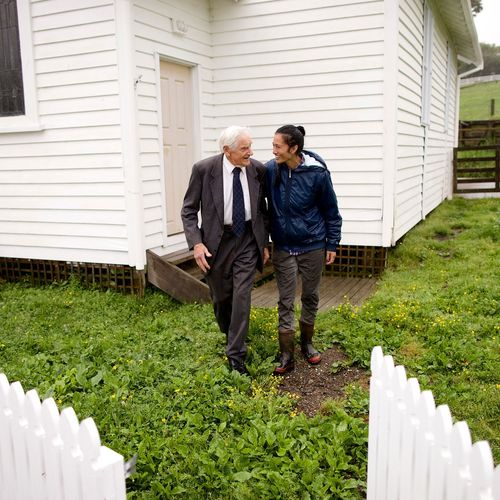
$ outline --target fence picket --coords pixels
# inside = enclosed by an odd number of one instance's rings
[[[391,356],[385,356],[381,369],[380,377],[384,385],[387,389],[382,391],[382,396],[386,402],[380,406],[378,413],[379,417],[378,428],[378,446],[376,458],[377,462],[377,482],[375,499],[382,500],[386,498],[387,489],[388,463],[388,448],[390,428],[389,409],[394,396],[390,382],[394,372],[394,364]]]
[[[25,439],[27,427],[27,420],[24,415],[24,405],[25,395],[22,386],[19,382],[14,382],[10,387],[10,392],[8,398],[8,402],[12,410],[12,438],[14,445],[14,455],[13,453],[17,494],[22,498],[27,498],[28,494],[28,468],[26,443]]]
[[[406,411],[406,405],[403,397],[407,382],[405,369],[401,366],[397,366],[394,370],[391,382],[391,386],[394,396],[389,409],[390,427],[388,447],[388,468],[386,500],[398,499],[398,473],[401,457],[402,428]]]
[[[430,422],[434,416],[435,412],[435,405],[433,396],[431,391],[427,390],[422,392],[418,402],[417,410],[418,428],[418,437],[415,443],[415,462],[413,496],[413,500],[421,500],[428,497],[428,483],[427,479],[429,472],[430,451],[434,444],[434,436],[430,426]]]
[[[43,451],[43,441],[45,433],[41,424],[41,401],[35,389],[26,392],[25,410],[28,426],[26,437],[26,442],[28,453],[29,470],[28,493],[27,498],[33,500],[48,500],[46,487]]]
[[[47,398],[42,403],[42,421],[46,436],[44,446],[44,460],[46,468],[47,492],[50,500],[63,500],[63,485],[61,465],[61,452],[63,443],[59,433],[59,411],[53,398]]]
[[[469,428],[466,422],[461,421],[454,424],[451,433],[450,440],[451,463],[447,472],[446,485],[446,495],[445,500],[465,500],[466,484],[469,479],[469,475],[468,464],[469,460],[468,456],[471,450],[472,444]]]
[[[373,348],[371,355],[371,364],[372,376],[370,380],[369,415],[368,455],[367,478],[367,500],[375,500],[375,496],[377,487],[377,472],[376,467],[378,464],[376,458],[378,446],[379,405],[382,400],[382,384],[379,379],[379,375],[382,368],[383,360],[383,353],[380,345]]]
[[[495,468],[493,475],[492,488],[492,498],[496,500],[500,498],[500,465]]]
[[[471,449],[470,460],[471,484],[472,488],[468,500],[491,500],[492,483],[493,475],[493,461],[490,447],[486,441],[480,441],[473,444]]]
[[[73,408],[65,408],[60,414],[54,399],[48,398],[41,402],[36,390],[31,390],[25,394],[20,382],[9,383],[5,375],[0,373],[0,500],[124,500],[126,496],[123,457],[117,453],[101,445],[99,434],[93,420],[89,418],[79,423]]]
[[[434,446],[431,450],[430,459],[429,490],[429,498],[445,499],[446,477],[446,472],[451,462],[450,443],[450,439],[452,427],[452,418],[448,405],[439,405],[436,410],[435,416],[432,423],[434,439]]]
[[[414,452],[415,446],[416,434],[418,427],[417,411],[418,401],[420,397],[420,389],[418,381],[414,378],[410,378],[407,382],[403,396],[406,408],[406,418],[403,419],[402,428],[401,455],[398,490],[400,499],[406,498],[410,500],[413,489],[413,474],[415,459]]]
[[[0,374],[0,457],[1,461],[0,465],[2,482],[2,486],[0,489],[0,499],[7,500],[14,498],[15,490],[15,474],[14,461],[12,455],[13,446],[11,429],[12,429],[13,416],[12,411],[8,403],[10,391],[10,386],[4,374]]]
[[[65,408],[61,413],[60,428],[61,438],[63,442],[62,455],[62,469],[64,497],[70,499],[81,500],[81,480],[79,476],[79,464],[82,460],[81,451],[78,445],[78,440],[77,440],[79,424],[76,414],[72,408]]]
[[[404,367],[395,366],[392,356],[384,356],[381,347],[377,345],[372,352],[372,374],[370,381],[367,500],[500,500],[500,466],[494,468],[491,450],[486,440],[472,445],[468,425],[464,422],[452,423],[452,417],[447,404],[436,407],[431,390],[421,391],[417,380],[413,378],[407,380]]]
[[[78,439],[81,447],[84,459],[84,463],[82,479],[82,496],[83,500],[92,500],[95,498],[99,498],[97,486],[97,471],[95,470],[94,463],[98,458],[101,444],[99,434],[93,419],[87,418],[80,423]]]

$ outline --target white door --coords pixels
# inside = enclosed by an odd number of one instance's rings
[[[193,147],[193,106],[192,73],[189,67],[161,60],[160,67],[162,114],[164,175],[165,181],[166,203],[167,235],[173,235],[183,231],[180,213],[184,196],[188,183],[192,167]]]

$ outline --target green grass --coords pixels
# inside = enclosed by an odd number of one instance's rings
[[[460,109],[459,114],[460,120],[481,120],[500,119],[500,81],[488,82],[480,83],[460,88]],[[491,116],[491,99],[495,99],[495,114]]]
[[[305,498],[363,499],[366,475],[367,413],[368,393],[359,386],[349,386],[345,400],[326,403],[322,413],[311,420],[296,412],[294,399],[278,392],[271,373],[276,349],[276,310],[252,309],[249,364],[252,379],[227,370],[225,363],[223,335],[218,332],[210,306],[181,306],[160,293],[149,291],[144,299],[84,289],[73,282],[37,289],[21,284],[0,284],[0,368],[11,381],[20,380],[25,390],[36,388],[42,398],[52,396],[61,408],[72,405],[80,419],[93,416],[105,444],[128,458],[138,453],[137,472],[127,482],[129,498]],[[353,362],[368,367],[371,347],[378,344],[434,395],[437,403],[448,403],[455,418],[467,420],[475,440],[489,439],[497,463],[500,455],[499,428],[500,360],[498,336],[500,201],[459,199],[443,204],[407,235],[390,256],[390,263],[376,294],[359,309],[346,304],[318,316],[318,347],[324,348],[336,342],[342,345]]]
[[[278,394],[275,380],[270,375],[276,350],[275,328],[276,310],[253,311],[250,357],[251,379],[229,371],[225,364],[223,336],[217,329],[210,306],[180,306],[160,293],[150,293],[142,300],[111,293],[83,290],[75,283],[36,289],[21,285],[0,285],[0,368],[11,381],[20,380],[25,390],[36,388],[43,399],[52,395],[60,407],[73,406],[80,419],[90,416],[96,421],[103,443],[128,458],[138,453],[137,471],[127,483],[130,498],[277,498],[322,497],[361,499],[365,473],[367,430],[363,420],[347,414],[343,408],[332,409],[327,417],[321,416],[310,420],[294,411],[295,400]]]

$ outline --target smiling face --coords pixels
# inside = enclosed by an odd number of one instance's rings
[[[245,133],[239,136],[233,149],[226,145],[223,150],[225,155],[231,163],[231,164],[241,166],[246,166],[250,165],[250,159],[253,154],[252,147],[252,141],[249,135]]]
[[[278,164],[279,163],[286,163],[291,166],[296,164],[297,157],[296,153],[298,146],[296,145],[292,147],[288,146],[285,141],[282,134],[277,133],[274,137],[273,142],[273,154]]]

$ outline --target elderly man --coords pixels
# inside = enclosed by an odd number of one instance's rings
[[[256,268],[261,269],[269,257],[267,248],[268,236],[267,211],[264,192],[265,166],[252,158],[252,141],[249,129],[233,125],[222,132],[219,139],[220,154],[200,161],[194,165],[181,212],[185,235],[190,249],[194,249],[194,257],[198,266],[205,275],[211,294],[215,316],[221,331],[226,334],[227,343],[226,352],[230,367],[242,374],[248,373],[245,364],[247,347],[245,342],[249,325],[252,286]],[[201,228],[197,216],[201,208]]]

